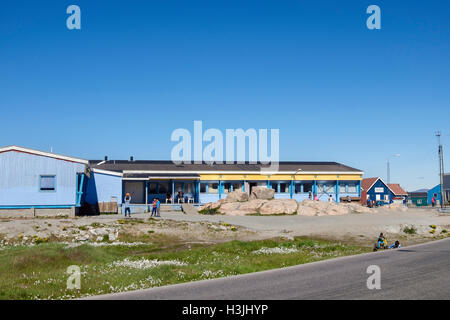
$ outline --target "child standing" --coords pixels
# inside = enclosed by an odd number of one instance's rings
[[[151,216],[153,217],[154,215],[157,216],[157,203],[156,199],[153,199],[152,205],[152,209]]]

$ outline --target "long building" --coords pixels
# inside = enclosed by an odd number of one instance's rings
[[[238,189],[248,192],[255,186],[266,186],[275,190],[275,198],[289,198],[301,201],[317,194],[320,200],[329,201],[330,197],[337,202],[348,196],[355,198],[361,196],[362,171],[336,162],[300,162],[292,161],[279,163],[279,169],[275,172],[264,171],[265,167],[261,164],[206,164],[175,164],[171,161],[145,160],[87,160],[14,146],[0,148],[0,210],[29,209],[70,209],[72,213],[83,212],[82,208],[98,211],[99,204],[116,203],[119,211],[125,195],[131,193],[132,212],[145,212],[153,199],[157,198],[165,205],[167,197],[171,199],[170,205],[177,206],[183,202],[191,202],[195,204],[214,202],[226,197],[228,193]]]
[[[122,194],[130,193],[132,197],[132,204],[145,206],[157,197],[164,204],[169,196],[173,203],[186,202],[201,203],[214,202],[225,197],[228,193],[239,189],[250,193],[253,186],[266,186],[275,190],[275,198],[289,198],[301,201],[317,193],[319,200],[328,201],[331,195],[333,200],[339,202],[342,197],[360,197],[363,171],[335,162],[298,162],[292,161],[279,163],[279,168],[277,172],[266,172],[261,170],[265,168],[262,164],[217,164],[211,165],[206,163],[177,165],[170,161],[153,161],[149,160],[137,161],[131,159],[127,161],[121,160],[91,160],[89,165],[93,168],[121,173],[123,184]],[[179,199],[182,194],[183,199]]]

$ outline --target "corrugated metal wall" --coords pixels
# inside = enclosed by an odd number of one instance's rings
[[[77,172],[84,172],[85,165],[57,159],[13,151],[0,153],[0,206],[57,205],[75,205],[76,193],[76,176]],[[56,191],[39,191],[39,185],[40,175],[56,175]]]
[[[89,204],[95,205],[100,202],[111,202],[113,197],[115,197],[118,204],[122,204],[122,177],[100,173],[91,172],[91,176],[88,180],[87,184],[85,201]]]

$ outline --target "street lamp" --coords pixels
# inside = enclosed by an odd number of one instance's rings
[[[388,156],[387,163],[387,183],[390,184],[390,159],[394,157],[400,157],[400,154],[394,154],[389,157]]]

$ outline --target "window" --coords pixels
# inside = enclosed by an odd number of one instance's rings
[[[271,183],[271,188],[275,190],[275,192],[278,192],[278,183]]]
[[[184,186],[184,192],[186,193],[193,194],[194,192],[194,183],[185,183]]]
[[[175,183],[175,192],[178,193],[179,191],[183,191],[183,187],[182,183]]]
[[[289,193],[289,184],[287,183],[280,183],[280,193]]]
[[[294,190],[296,194],[301,193],[301,184],[295,184],[295,189]]]
[[[227,194],[228,193],[230,192],[231,184],[232,183],[224,183],[223,186],[223,193]]]
[[[317,193],[320,194],[324,193],[325,187],[325,185],[321,184],[317,184]]]
[[[233,191],[240,190],[242,190],[242,184],[240,183],[234,183],[232,184],[233,186]]]
[[[339,192],[342,193],[346,193],[346,185],[344,184],[340,184],[339,187]]]
[[[54,175],[41,175],[40,178],[40,187],[39,185],[40,191],[56,191],[56,176]]]
[[[331,184],[329,184],[325,186],[325,191],[327,194],[331,194],[335,193],[335,186]]]
[[[208,188],[208,192],[212,194],[217,194],[218,192],[218,183],[209,183]]]
[[[155,183],[149,183],[148,190],[149,194],[156,194],[157,192],[157,184]]]
[[[201,183],[200,186],[200,193],[206,193],[206,184],[205,183]]]
[[[158,183],[158,193],[161,194],[166,194],[169,190],[169,183],[167,182],[162,182]]]
[[[304,183],[303,185],[304,187],[303,192],[305,193],[312,192],[312,188],[313,184],[311,183]]]
[[[348,193],[357,193],[357,188],[356,184],[349,184],[348,187]]]

